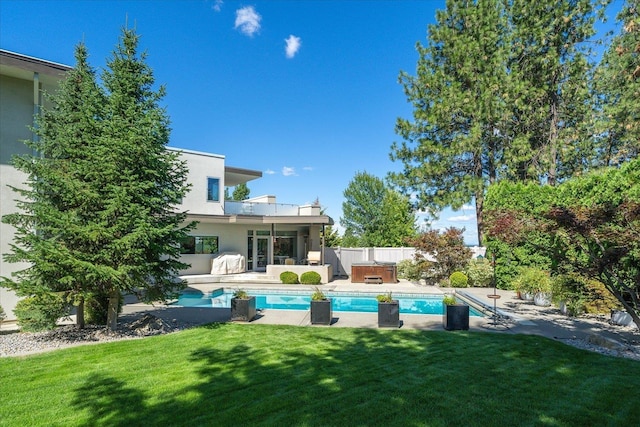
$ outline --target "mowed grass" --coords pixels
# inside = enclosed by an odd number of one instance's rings
[[[448,332],[224,324],[215,324],[158,337],[70,348],[26,357],[0,359],[0,426],[213,426],[242,425],[315,426],[521,426],[532,425],[573,426],[636,425],[640,419],[640,362],[586,352],[542,337],[472,332]]]

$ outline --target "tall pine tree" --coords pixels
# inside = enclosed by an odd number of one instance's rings
[[[20,295],[35,295],[48,292],[68,292],[81,299],[91,292],[109,296],[107,327],[116,329],[118,308],[123,293],[136,293],[146,301],[164,300],[173,296],[184,284],[174,279],[180,271],[188,266],[179,261],[180,242],[196,224],[185,224],[187,214],[176,209],[189,187],[186,182],[187,170],[178,153],[166,150],[169,137],[169,119],[159,103],[164,94],[164,87],[155,92],[153,73],[137,50],[138,37],[133,30],[123,29],[121,38],[103,75],[104,90],[97,85],[93,71],[88,65],[86,49],[81,44],[76,51],[77,64],[52,100],[54,106],[42,115],[35,130],[38,139],[29,143],[37,154],[16,159],[15,166],[29,175],[26,189],[16,189],[23,199],[19,204],[21,212],[2,218],[17,228],[14,252],[6,257],[9,262],[27,262],[31,265],[3,284],[12,288]]]
[[[186,219],[186,212],[176,212],[175,208],[188,190],[186,165],[178,159],[178,153],[166,150],[169,139],[169,120],[165,111],[159,104],[165,92],[164,86],[155,92],[153,72],[145,62],[146,54],[138,54],[138,36],[133,30],[123,29],[120,41],[107,65],[103,80],[108,95],[102,134],[98,148],[103,161],[98,173],[101,184],[101,198],[99,217],[102,228],[96,237],[100,248],[95,254],[95,263],[104,267],[104,273],[99,279],[99,286],[109,294],[108,326],[113,329],[116,325],[118,304],[122,293],[142,290],[146,300],[162,300],[175,294],[182,284],[175,281],[178,271],[188,266],[179,261],[180,242],[195,224],[182,225]]]
[[[24,141],[37,154],[15,157],[14,164],[17,169],[27,174],[28,178],[23,188],[13,188],[21,198],[17,202],[20,211],[3,217],[3,221],[16,227],[14,243],[11,247],[12,253],[6,255],[7,262],[28,263],[29,267],[17,272],[12,279],[4,279],[2,285],[14,290],[20,296],[39,296],[45,293],[65,292],[78,304],[77,323],[79,327],[84,327],[83,304],[85,297],[92,292],[97,272],[90,259],[95,247],[93,240],[95,207],[100,201],[94,174],[100,163],[94,148],[101,135],[102,107],[106,99],[97,84],[94,71],[88,64],[86,47],[81,43],[75,50],[76,65],[61,83],[59,90],[47,96],[52,107],[44,109],[36,119],[35,136],[34,141]]]
[[[595,86],[598,103],[597,151],[599,164],[607,166],[619,164],[640,155],[640,5],[637,0],[628,0],[617,17],[622,26],[620,33],[615,37],[605,53],[595,75]]]

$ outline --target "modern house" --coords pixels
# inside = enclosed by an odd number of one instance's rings
[[[275,197],[270,195],[250,199],[240,202],[224,200],[225,189],[263,177],[260,171],[230,167],[225,164],[225,156],[170,148],[180,152],[180,156],[188,165],[188,179],[192,189],[183,199],[179,210],[188,212],[188,221],[198,221],[198,226],[182,246],[182,259],[192,267],[180,273],[187,276],[210,276],[213,258],[220,253],[235,253],[244,258],[244,271],[265,272],[267,276],[276,277],[285,269],[302,271],[315,270],[321,274],[323,282],[331,281],[333,274],[330,265],[325,265],[322,259],[315,265],[305,265],[309,252],[323,253],[321,236],[325,226],[333,224],[332,218],[320,213],[320,206],[314,205],[303,206],[278,204]],[[0,216],[16,211],[16,195],[8,186],[20,187],[26,179],[26,175],[12,167],[11,160],[14,155],[28,153],[30,149],[22,142],[36,137],[31,131],[34,115],[38,114],[44,103],[43,91],[54,92],[59,82],[72,67],[0,49]],[[6,312],[8,320],[14,319],[13,310],[18,299],[13,292],[0,287],[0,304]],[[15,230],[10,225],[0,224],[0,254],[9,253]],[[0,257],[0,276],[10,277],[13,272],[24,269],[26,265],[7,263]]]

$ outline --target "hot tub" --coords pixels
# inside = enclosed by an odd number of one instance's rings
[[[363,262],[357,262],[352,264],[351,271],[351,283],[365,283],[365,276],[378,276],[382,279],[382,283],[397,283],[397,268],[395,262],[371,261],[367,261]]]

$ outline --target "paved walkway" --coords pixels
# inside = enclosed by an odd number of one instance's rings
[[[535,334],[558,340],[577,339],[586,339],[594,335],[621,343],[640,343],[640,332],[636,329],[608,324],[607,319],[585,318],[573,318],[562,315],[556,307],[539,307],[530,302],[516,299],[514,291],[496,290],[500,298],[495,300],[497,311],[500,315],[498,320],[489,311],[486,317],[470,317],[470,330],[509,333]],[[479,288],[447,289],[434,286],[419,285],[406,281],[393,284],[368,285],[357,283],[352,283],[348,279],[334,281],[319,287],[325,292],[332,291],[382,293],[439,294],[457,292],[477,303],[493,308],[494,300],[487,296],[494,293],[493,288]],[[196,324],[229,321],[230,312],[228,308],[151,307],[143,304],[130,303],[125,305],[123,315],[135,315],[143,310],[169,321],[176,319]],[[310,326],[309,311],[264,309],[252,323],[261,324],[281,324]],[[331,327],[358,327],[377,328],[377,313],[361,313],[333,312],[334,318]],[[401,328],[409,328],[427,330],[443,330],[442,320],[440,316],[412,314],[400,314]],[[298,289],[312,292],[313,286],[270,284],[241,284],[242,289]],[[238,288],[238,284],[215,283],[192,285],[199,290],[206,291],[223,287],[234,289]]]

